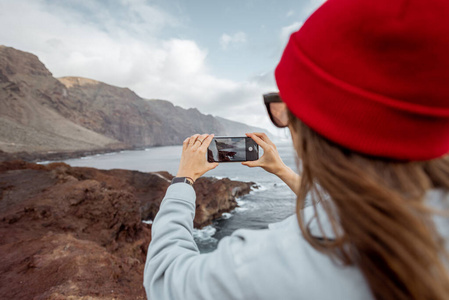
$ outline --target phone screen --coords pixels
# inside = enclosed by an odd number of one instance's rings
[[[253,160],[257,159],[257,156],[253,159],[249,158],[247,154],[247,147],[249,146],[250,151],[254,153],[253,157],[258,151],[257,143],[256,145],[250,138],[244,137],[215,137],[212,141],[208,148],[208,162],[239,162],[246,161],[250,159]],[[247,140],[249,140],[250,145],[247,145]]]

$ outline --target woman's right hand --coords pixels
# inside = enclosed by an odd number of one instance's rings
[[[275,145],[268,137],[265,133],[247,133],[246,135],[251,138],[263,149],[264,153],[258,160],[242,162],[242,164],[251,167],[260,167],[269,172],[279,176],[287,167],[281,159],[279,154]]]

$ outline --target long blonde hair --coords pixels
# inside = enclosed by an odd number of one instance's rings
[[[404,162],[366,156],[349,150],[333,143],[315,132],[289,112],[289,121],[297,138],[294,145],[301,162],[302,173],[297,203],[298,222],[305,239],[316,249],[347,265],[354,265],[360,268],[376,299],[449,299],[449,277],[444,261],[449,262],[444,241],[437,232],[433,219],[435,211],[426,205],[425,196],[430,189],[439,188],[449,192],[449,162],[447,157],[429,161]],[[302,220],[300,210],[304,207],[307,195],[311,195],[316,217],[316,204],[320,201],[331,223],[337,237],[333,239],[317,239],[311,235],[308,225]]]

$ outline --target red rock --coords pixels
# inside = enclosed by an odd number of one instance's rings
[[[123,170],[99,170],[91,168],[73,168],[61,162],[45,166],[18,161],[0,163],[0,299],[146,299],[142,285],[144,263],[148,245],[151,239],[151,226],[141,222],[142,218],[154,218],[172,177],[168,172],[146,173]],[[223,212],[232,210],[236,206],[235,197],[249,192],[251,183],[234,182],[227,179],[200,178],[195,184],[197,196],[197,211],[194,223],[197,228],[209,224],[213,218],[220,216]]]

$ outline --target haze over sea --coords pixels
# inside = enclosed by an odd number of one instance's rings
[[[219,219],[214,221],[213,224],[200,230],[195,229],[194,236],[199,248],[202,253],[213,251],[217,246],[219,240],[240,228],[257,229],[267,228],[269,223],[281,221],[295,212],[295,195],[279,178],[259,168],[250,168],[237,163],[222,163],[215,169],[205,174],[204,176],[213,176],[219,178],[227,177],[234,180],[255,182],[259,187],[250,193],[238,199],[239,206],[230,213],[226,213]],[[72,166],[82,166],[103,169],[125,169],[146,172],[167,171],[175,176],[178,169],[182,146],[169,146],[152,148],[136,151],[124,151],[67,160],[64,162]],[[287,165],[296,171],[294,149],[290,141],[276,142],[280,156]]]

